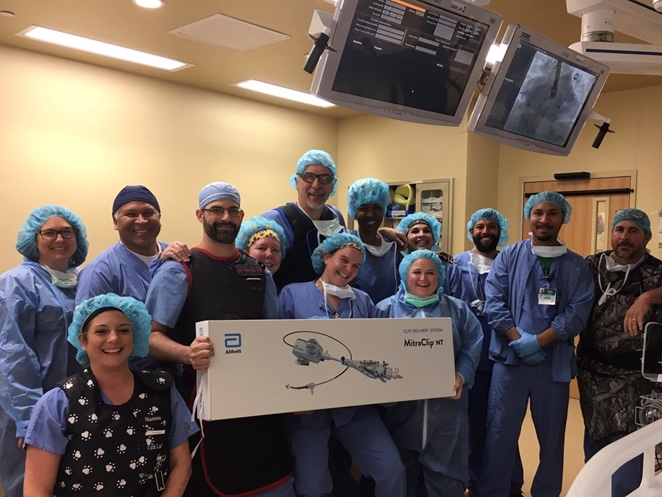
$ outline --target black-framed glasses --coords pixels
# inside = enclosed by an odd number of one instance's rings
[[[55,240],[59,234],[63,239],[71,239],[75,237],[76,233],[75,229],[71,228],[65,228],[61,230],[50,229],[42,230],[37,232],[43,239],[48,240]]]
[[[301,178],[305,182],[310,184],[314,183],[317,178],[320,184],[330,184],[336,180],[334,176],[330,174],[315,174],[311,172],[306,172],[302,173],[297,173],[297,176]]]
[[[214,207],[202,209],[205,212],[209,212],[212,216],[222,217],[227,212],[230,217],[235,217],[240,215],[242,211],[239,207],[234,206],[229,208],[225,208],[220,206],[214,206]]]

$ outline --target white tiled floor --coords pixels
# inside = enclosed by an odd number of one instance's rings
[[[584,464],[583,443],[584,426],[578,399],[570,398],[565,440],[564,475],[562,496],[564,496]],[[526,497],[530,497],[529,489],[538,463],[538,454],[539,448],[533,424],[528,412],[522,428],[520,439],[520,449],[523,461],[525,478],[524,493]]]

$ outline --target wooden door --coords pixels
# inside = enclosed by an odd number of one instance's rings
[[[531,194],[543,191],[555,191],[563,194],[572,208],[572,212],[570,222],[562,227],[559,236],[569,248],[583,256],[587,256],[601,251],[611,249],[610,238],[610,226],[614,215],[617,211],[630,206],[631,184],[631,176],[619,176],[621,177],[601,178],[585,180],[557,181],[541,181],[524,183],[524,190],[523,207]],[[570,397],[579,398],[578,384],[573,380],[570,386]],[[528,222],[524,220],[522,226],[522,239],[528,238],[530,230]]]

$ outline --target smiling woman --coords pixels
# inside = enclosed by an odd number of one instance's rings
[[[0,424],[3,428],[0,434],[0,479],[9,497],[22,495],[25,452],[21,449],[32,409],[43,393],[68,374],[68,346],[66,342],[66,330],[73,312],[79,265],[84,262],[88,249],[85,227],[78,216],[64,207],[49,205],[32,210],[18,234],[16,249],[26,259],[22,264],[0,276]]]
[[[66,496],[93,493],[110,496],[119,489],[126,494],[143,496],[151,491],[174,497],[181,496],[192,472],[187,438],[197,430],[181,397],[173,387],[170,375],[160,371],[132,372],[129,367],[129,356],[147,356],[152,321],[143,303],[129,297],[105,294],[82,302],[76,309],[69,331],[69,342],[78,349],[77,359],[86,369],[61,381],[38,401],[31,417],[25,440],[27,451],[24,493],[26,497]],[[117,454],[126,454],[131,457],[117,458]]]

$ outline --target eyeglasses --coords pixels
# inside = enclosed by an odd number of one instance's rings
[[[320,184],[324,184],[325,185],[330,183],[335,182],[336,178],[332,175],[328,174],[316,174],[309,172],[302,173],[297,173],[297,176],[301,178],[305,182],[310,184],[314,183],[317,178]]]
[[[59,234],[63,239],[71,239],[75,237],[76,233],[75,229],[71,228],[65,228],[61,230],[48,229],[46,230],[41,230],[37,232],[43,239],[48,240],[56,240]]]
[[[239,207],[235,207],[225,208],[218,206],[214,206],[214,207],[202,209],[204,212],[208,212],[212,215],[218,217],[222,217],[227,212],[230,217],[235,217],[240,215],[242,211]]]

